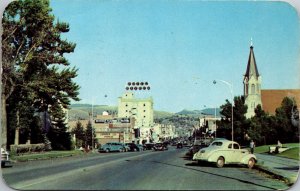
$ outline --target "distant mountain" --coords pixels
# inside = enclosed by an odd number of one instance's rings
[[[207,109],[199,110],[190,110],[184,109],[181,111],[176,113],[176,114],[181,115],[199,116],[202,115],[215,115],[215,108],[205,108]],[[220,108],[216,108],[216,116],[220,116],[220,112],[221,110]]]
[[[195,115],[201,114],[201,111],[197,110],[190,110],[184,109],[181,111],[176,113],[176,114],[183,115],[192,115],[197,114]]]
[[[101,115],[104,111],[108,111],[110,113],[116,113],[117,111],[117,106],[98,105],[84,104],[72,104],[70,105],[69,116],[69,120],[71,121],[81,119],[88,119],[89,117],[89,113],[91,113],[93,109],[93,112],[94,116],[97,115]]]
[[[207,108],[202,110],[201,109],[202,114],[207,115],[215,115],[215,111],[216,112],[216,116],[220,117],[222,115],[220,113],[221,109],[219,108],[214,109],[216,108]]]

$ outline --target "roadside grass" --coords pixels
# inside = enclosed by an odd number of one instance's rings
[[[293,148],[292,148],[284,152],[277,154],[277,156],[278,156],[294,159],[299,160],[299,147],[295,147]]]
[[[299,160],[299,143],[287,143],[282,145],[284,146],[282,147],[286,147],[291,148],[281,153],[275,155],[278,156],[293,159]],[[273,145],[266,145],[260,146],[255,148],[254,152],[257,153],[268,153],[269,151],[269,147],[272,146],[278,146],[275,144]]]
[[[29,153],[16,155],[12,155],[10,156],[11,160],[13,160],[21,162],[32,160],[37,160],[46,159],[57,158],[71,156],[80,155],[84,154],[82,151],[78,150],[73,150],[71,151],[50,151],[38,153]]]

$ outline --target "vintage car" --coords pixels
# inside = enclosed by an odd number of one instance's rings
[[[194,154],[198,152],[199,150],[208,146],[208,145],[203,144],[205,143],[199,143],[201,144],[193,145],[189,148],[189,149],[186,154],[187,157],[192,158]]]
[[[165,144],[161,143],[156,143],[154,146],[154,151],[161,151],[168,150],[168,148]]]
[[[208,147],[201,149],[196,153],[194,154],[193,159],[194,160],[198,161],[199,163],[204,162],[209,162],[216,163],[216,166],[220,168],[224,166],[224,164],[239,164],[246,165],[250,168],[254,167],[254,166],[257,161],[257,159],[255,155],[250,153],[247,149],[241,149],[240,145],[236,142],[227,140],[214,140]]]
[[[126,151],[126,149],[123,143],[115,142],[111,142],[107,143],[101,146],[98,150],[98,152],[112,152],[117,151],[122,152]]]

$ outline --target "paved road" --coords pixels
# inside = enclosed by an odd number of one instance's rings
[[[122,190],[145,190],[149,189],[154,190],[235,190],[274,190],[278,189],[282,190],[288,188],[283,182],[269,178],[255,170],[251,170],[246,168],[236,166],[226,167],[220,169],[209,165],[204,165],[200,166],[196,163],[184,158],[185,149],[179,149],[171,148],[167,151],[151,151],[139,152],[117,153],[105,153],[82,156],[72,157],[62,159],[35,161],[15,164],[13,168],[8,168],[2,169],[3,177],[7,184],[14,189],[27,190],[32,190],[36,189],[41,190],[45,189],[50,190],[54,189],[71,190],[101,190],[105,189]]]

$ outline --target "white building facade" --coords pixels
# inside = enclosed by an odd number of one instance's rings
[[[149,142],[151,138],[151,133],[150,129],[152,128],[154,124],[153,115],[153,101],[152,97],[142,99],[140,98],[135,98],[133,92],[126,92],[122,95],[123,96],[118,98],[118,117],[120,118],[124,117],[125,118],[132,118],[132,116],[135,120],[135,129],[139,129],[139,142],[144,141]]]

